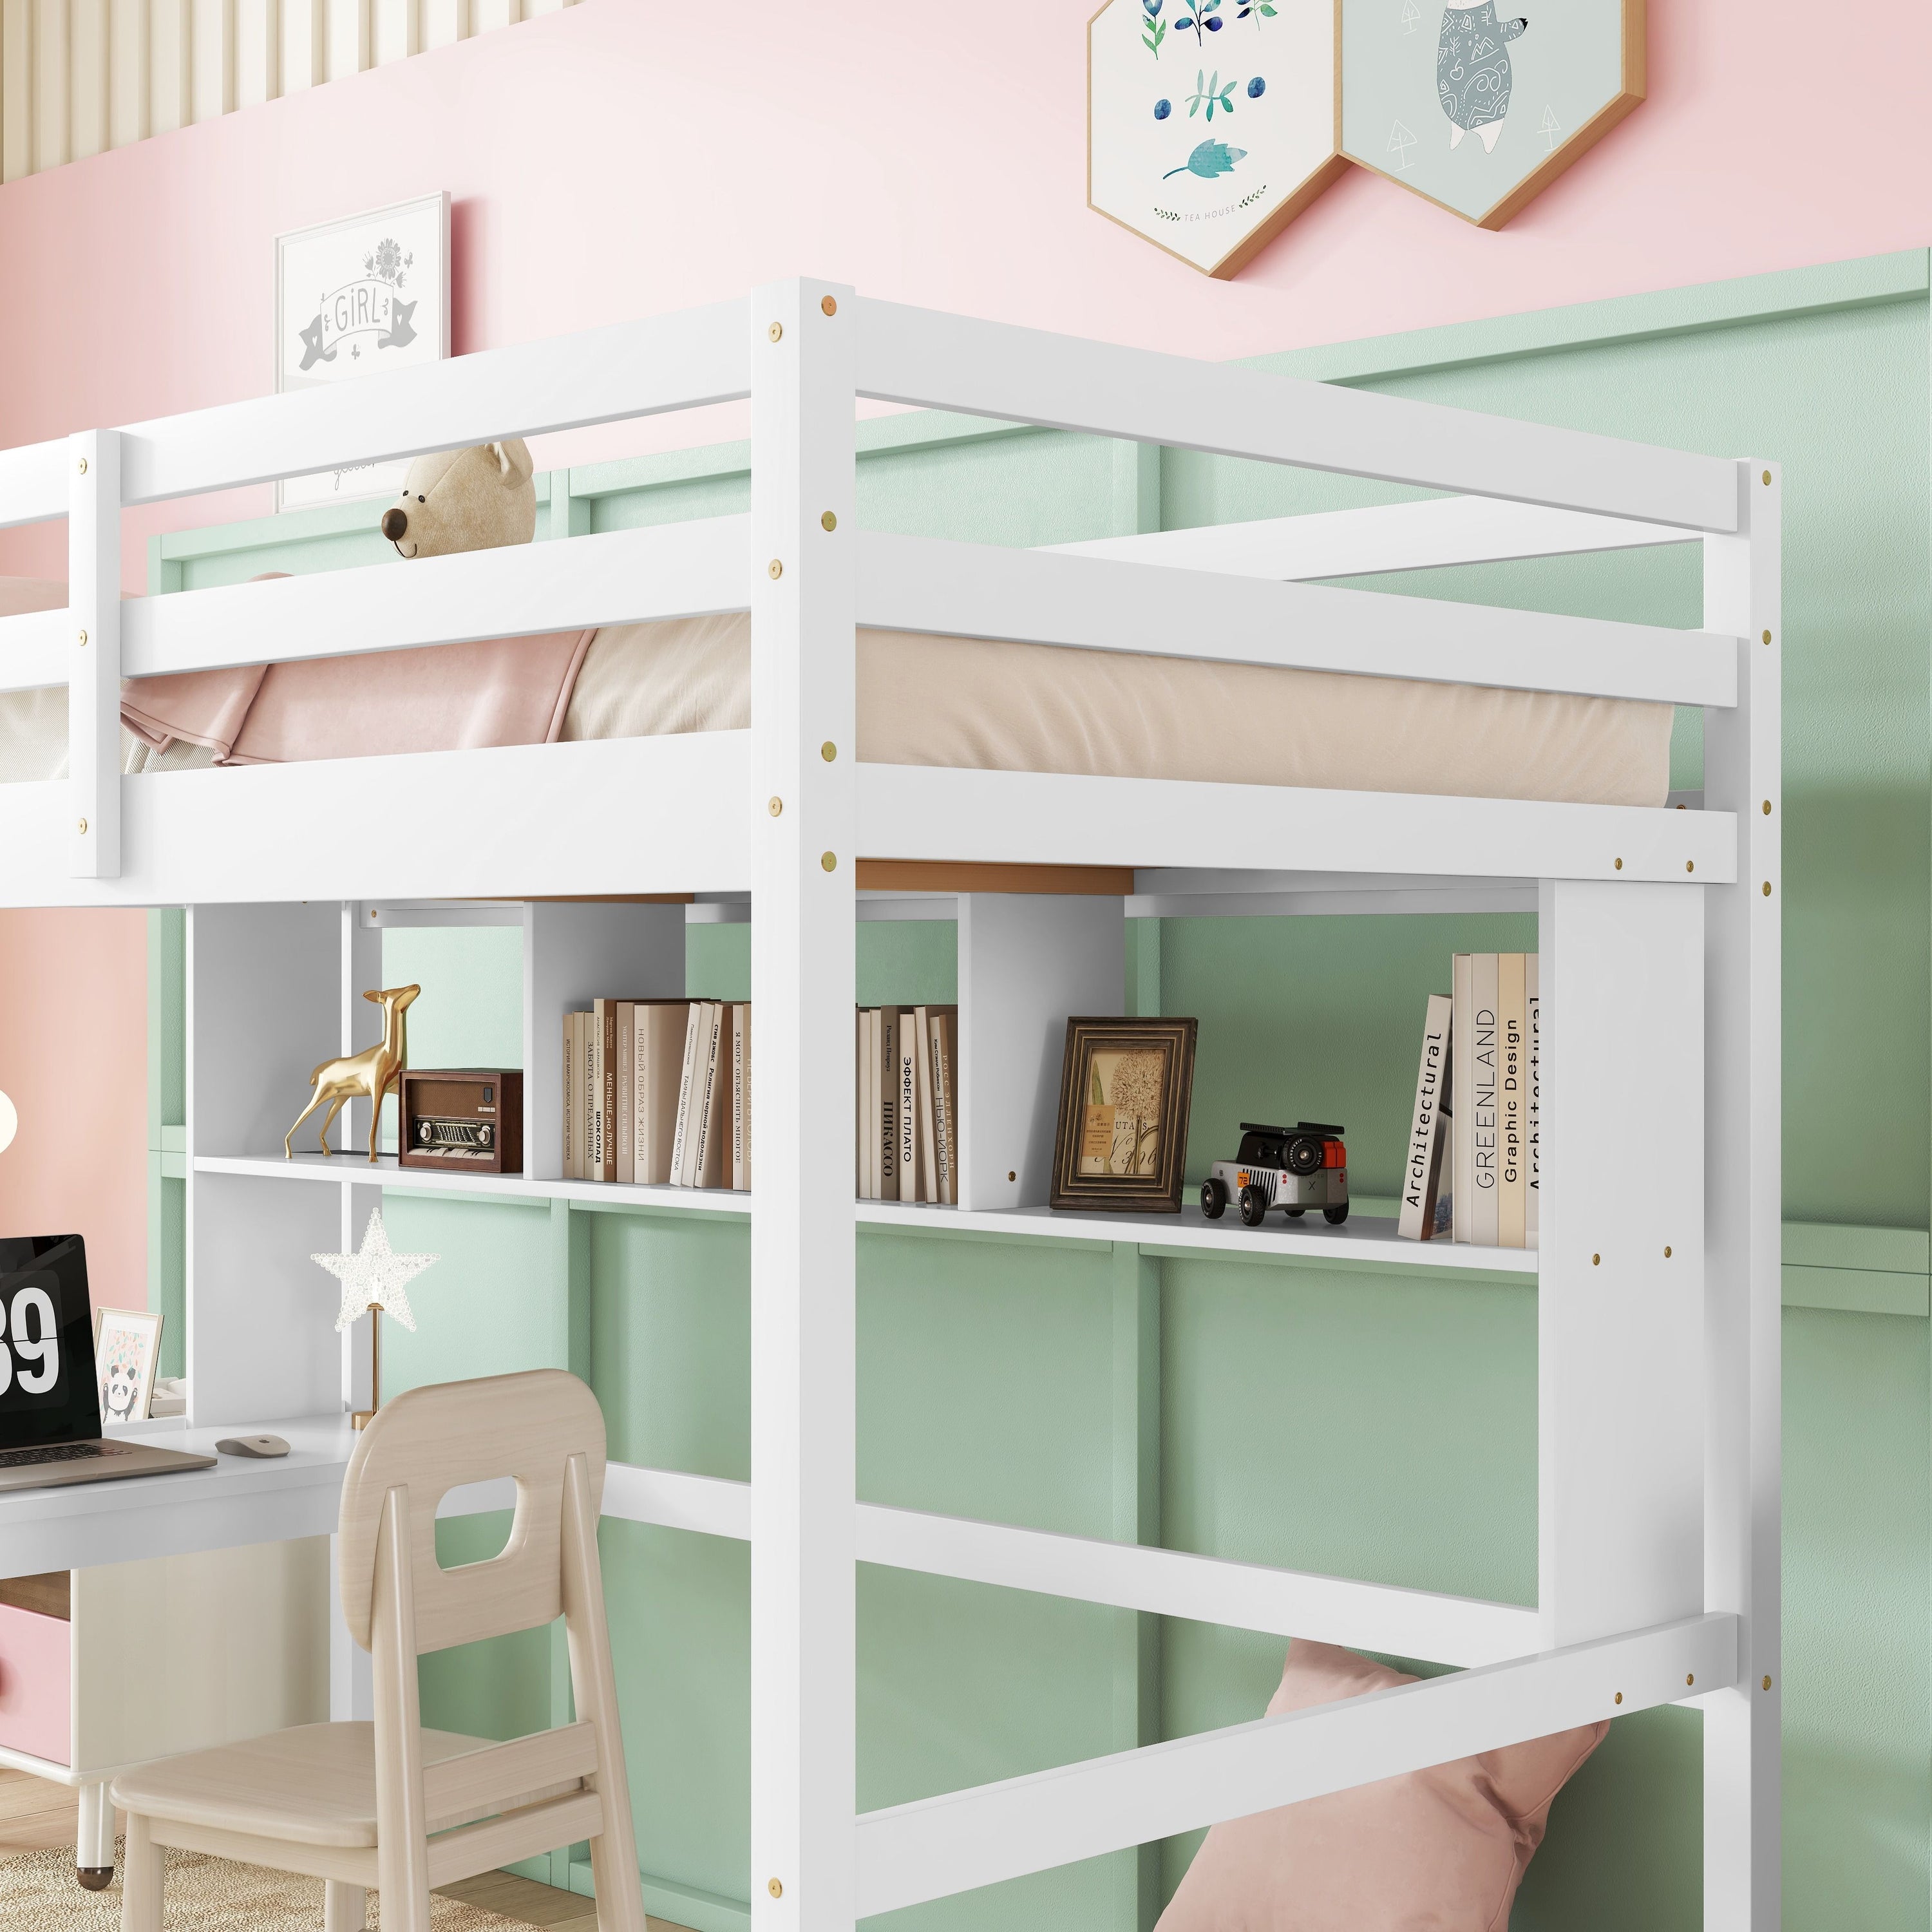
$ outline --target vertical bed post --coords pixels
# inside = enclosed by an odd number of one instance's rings
[[[852,1016],[855,988],[854,354],[850,291],[813,281],[765,285],[752,300],[752,988],[758,1099],[752,1231],[752,1923],[756,1932],[849,1932],[854,1919],[856,1802],[854,1216],[852,1202]]]
[[[121,453],[119,431],[107,430],[78,433],[68,438],[69,560],[68,712],[70,869],[74,877],[116,878],[121,873],[120,728],[121,644],[120,601]]]
[[[1780,1615],[1781,1112],[1780,472],[1776,464],[1740,461],[1738,533],[1704,539],[1705,628],[1740,637],[1737,708],[1705,712],[1705,806],[1738,814],[1738,883],[1711,889],[1707,958],[1708,1221],[1706,1607],[1740,1616],[1740,1681],[1704,1702],[1704,1923],[1708,1932],[1775,1932],[1780,1917]]]

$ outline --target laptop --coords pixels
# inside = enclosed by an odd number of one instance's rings
[[[0,1238],[0,1492],[214,1466],[215,1457],[103,1438],[84,1244],[79,1235]]]

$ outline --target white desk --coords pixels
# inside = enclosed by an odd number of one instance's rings
[[[0,1579],[332,1533],[336,1528],[342,1480],[356,1438],[346,1415],[340,1414],[191,1430],[166,1421],[114,1431],[115,1437],[213,1455],[218,1439],[253,1433],[279,1434],[292,1445],[286,1457],[266,1460],[221,1455],[215,1468],[0,1493]]]

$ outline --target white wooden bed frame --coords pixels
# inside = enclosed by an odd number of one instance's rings
[[[276,1066],[315,1058],[290,1015],[340,1012],[346,1046],[381,905],[653,894],[750,895],[760,1137],[752,1236],[752,1484],[612,1466],[608,1513],[751,1540],[753,1924],[844,1932],[856,1918],[1601,1718],[1677,1702],[1704,1712],[1706,1926],[1772,1932],[1779,1922],[1779,476],[1774,464],[1717,459],[877,302],[808,280],[694,311],[0,453],[0,524],[68,517],[70,607],[0,623],[0,688],[69,685],[71,778],[0,788],[0,900],[10,905],[191,906],[190,1371],[196,1422],[315,1412],[339,1370],[322,1297],[290,1270],[375,1198],[367,1170],[274,1160],[261,1124],[292,1110],[241,1046]],[[1096,1232],[1041,1210],[1040,1064],[991,1018],[1116,988],[1120,902],[960,896],[964,1192],[957,1211],[852,1202],[849,1125],[856,856],[1140,868],[1138,911],[1536,906],[1548,1045],[1540,1252],[1409,1246],[1352,1228],[1337,1256],[1538,1274],[1540,1582],[1535,1610],[854,1503],[854,1222],[900,1215],[1047,1235]],[[854,624],[1694,704],[1706,716],[1703,809],[1655,810],[860,764],[853,757]],[[854,1816],[854,1563],[860,1560],[1465,1665],[1414,1686]],[[747,731],[118,778],[121,676],[749,608],[754,722]],[[285,475],[749,397],[754,428],[749,514],[122,603],[118,534],[124,508]],[[854,528],[855,395],[1421,485],[1442,500],[1028,552],[891,536]],[[1682,541],[1703,544],[1704,629],[1689,632],[1384,595],[1294,580]],[[572,951],[651,947],[670,907],[602,908],[529,904],[478,914],[524,922],[538,1054]],[[1258,816],[1294,828],[1290,870],[1244,872],[1203,862]],[[599,1192],[556,1178],[546,1101],[532,1094],[526,1194]],[[409,822],[403,802],[422,790],[493,799],[480,838],[454,813]],[[1294,1241],[1150,1219],[1154,1239]],[[302,1337],[303,1360],[263,1364],[264,1323]],[[1034,1133],[1012,1172],[991,1124]],[[638,1188],[661,1208],[730,1204]],[[194,1047],[221,1014],[226,1052]]]

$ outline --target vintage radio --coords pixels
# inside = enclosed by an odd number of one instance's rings
[[[519,1174],[523,1170],[523,1075],[517,1070],[425,1070],[402,1072],[398,1163],[402,1166],[479,1174]]]

